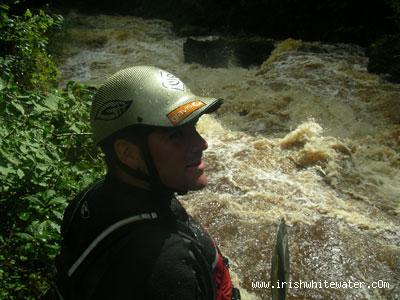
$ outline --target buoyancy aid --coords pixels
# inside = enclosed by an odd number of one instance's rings
[[[135,215],[130,215],[126,218],[120,219],[106,227],[86,245],[85,249],[78,254],[74,253],[73,259],[68,251],[73,245],[64,245],[58,260],[58,281],[56,285],[61,299],[70,299],[72,295],[76,298],[77,292],[73,291],[75,282],[86,279],[79,275],[89,272],[93,274],[87,282],[83,283],[86,289],[86,293],[89,297],[91,292],[95,290],[101,275],[105,272],[109,257],[118,253],[119,249],[123,247],[128,238],[126,233],[139,224],[149,224],[155,222],[164,222],[164,213],[159,211],[151,211]],[[240,299],[240,292],[233,287],[230,279],[227,260],[223,257],[208,233],[187,213],[176,199],[172,197],[170,206],[177,224],[177,232],[188,245],[188,251],[197,263],[194,272],[198,278],[200,293],[199,299],[214,299],[219,300]],[[79,218],[87,217],[88,203],[93,202],[92,198],[102,194],[102,183],[97,183],[87,190],[83,192],[74,200],[70,211],[74,212],[63,222],[69,224],[79,222]],[[72,234],[64,229],[64,235],[70,236]],[[99,190],[101,194],[90,189]],[[102,201],[97,201],[99,206]]]
[[[217,263],[213,272],[213,276],[216,287],[216,295],[215,299],[218,300],[224,300],[233,299],[232,290],[233,289],[228,268],[228,261],[219,253],[218,252]]]

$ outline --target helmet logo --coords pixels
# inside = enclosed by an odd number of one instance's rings
[[[178,78],[172,74],[165,71],[160,71],[160,73],[161,83],[163,87],[169,89],[173,89],[183,91],[185,90],[185,86],[183,82]]]
[[[81,216],[82,218],[86,219],[90,217],[90,213],[89,208],[87,201],[84,201],[83,205],[82,205],[80,210]]]
[[[94,119],[108,121],[117,119],[127,111],[132,103],[132,101],[113,100],[102,105],[99,109]]]
[[[173,125],[175,126],[195,111],[206,105],[205,103],[199,100],[195,100],[188,103],[178,107],[169,113],[168,112],[167,116]]]

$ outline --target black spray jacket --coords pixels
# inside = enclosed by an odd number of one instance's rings
[[[185,210],[172,194],[165,191],[154,192],[130,186],[120,181],[109,173],[105,179],[94,184],[76,196],[66,210],[61,231],[63,239],[61,251],[56,260],[57,274],[56,287],[59,297],[63,299],[181,299],[226,299],[219,296],[225,293],[230,299],[231,287],[228,270],[225,265],[218,271],[220,279],[216,280],[216,269],[221,256],[209,235],[202,228]]]

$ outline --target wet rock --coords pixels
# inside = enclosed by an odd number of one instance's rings
[[[211,41],[201,41],[190,38],[188,38],[183,46],[184,59],[185,63],[197,63],[201,64],[205,66],[217,68],[220,67],[227,67],[229,63],[229,60],[232,55],[226,44],[220,39],[215,40]]]
[[[303,1],[281,0],[214,1],[198,0],[155,0],[151,1],[135,0],[128,1],[118,0],[113,1],[97,0],[71,0],[69,1],[58,1],[60,6],[74,7],[89,13],[99,12],[106,13],[131,14],[138,16],[156,18],[163,18],[172,21],[177,32],[181,34],[202,35],[206,32],[240,34],[238,33],[252,34],[271,37],[277,39],[285,39],[289,37],[306,40],[318,40],[336,42],[350,42],[363,45],[367,45],[383,34],[397,32],[396,19],[395,4],[389,5],[392,1],[372,0],[368,1],[354,0],[343,1],[339,0],[320,1],[316,0]]]
[[[291,52],[297,51],[298,49],[304,45],[303,41],[289,38],[277,44],[276,47],[266,61],[263,62],[260,69],[257,74],[258,75],[264,74],[268,72],[270,70],[272,63],[280,60],[286,53]]]
[[[388,35],[378,40],[369,47],[367,51],[367,55],[370,60],[368,66],[368,71],[371,72],[381,74],[389,74],[388,79],[394,82],[400,82],[400,35]]]
[[[188,38],[183,47],[184,57],[186,63],[198,63],[208,67],[213,67],[213,68],[233,66],[247,67],[260,65],[263,61],[267,59],[274,48],[273,41],[269,39],[254,37],[252,38],[220,38],[213,40],[197,40],[192,38]]]
[[[189,36],[201,36],[210,35],[210,29],[206,27],[188,24],[182,25],[183,26],[178,26],[175,24],[174,23],[174,28],[178,36],[186,37]]]

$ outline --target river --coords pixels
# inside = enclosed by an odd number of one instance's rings
[[[203,116],[197,127],[210,145],[204,156],[209,178],[209,186],[200,192],[192,192],[180,198],[187,210],[200,220],[217,241],[222,251],[229,257],[232,275],[236,283],[241,287],[243,299],[271,299],[271,290],[252,287],[256,281],[270,281],[271,257],[280,218],[285,218],[288,228],[292,288],[288,291],[290,299],[400,299],[400,153],[400,85],[389,83],[382,78],[367,72],[367,60],[362,47],[346,44],[328,44],[290,40],[277,42],[271,57],[259,68],[207,68],[197,64],[185,64],[182,50],[185,39],[174,35],[170,22],[123,16],[87,16],[71,12],[66,18],[65,35],[59,55],[63,80],[77,80],[97,86],[107,77],[119,69],[135,65],[154,65],[167,70],[179,77],[197,94],[224,98],[225,102],[217,114]],[[358,288],[316,288],[294,287],[298,282],[365,282]],[[375,283],[390,285],[384,288],[372,288]]]

